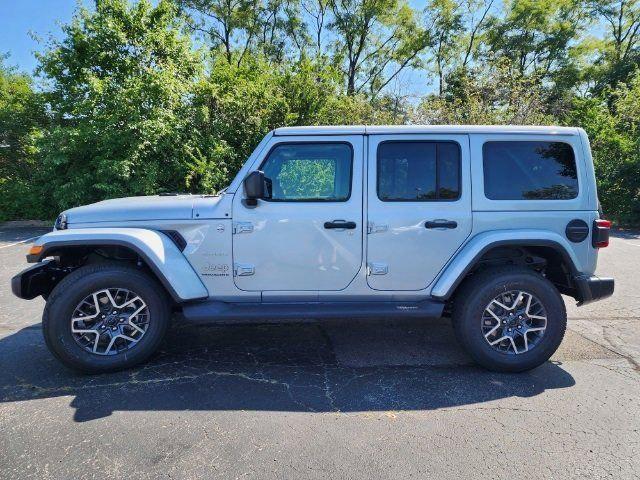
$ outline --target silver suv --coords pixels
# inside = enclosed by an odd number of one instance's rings
[[[168,195],[115,199],[64,211],[57,219],[54,231],[36,241],[26,258],[35,265],[12,278],[13,293],[24,299],[44,296],[43,330],[48,347],[66,366],[86,372],[101,372],[130,367],[147,359],[159,347],[175,310],[190,322],[244,322],[300,318],[451,317],[459,341],[480,365],[496,371],[523,371],[541,365],[559,347],[567,325],[563,293],[583,304],[613,294],[614,279],[594,277],[599,249],[608,245],[610,222],[600,219],[592,158],[586,133],[579,128],[476,126],[347,126],[279,128],[265,136],[231,184],[217,195]]]

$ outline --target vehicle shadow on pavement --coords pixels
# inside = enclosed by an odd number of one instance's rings
[[[14,402],[73,395],[74,418],[78,423],[104,417],[116,411],[247,410],[309,412],[346,412],[420,410],[469,405],[509,397],[532,397],[551,389],[566,388],[574,385],[574,378],[558,364],[549,362],[530,372],[519,374],[497,374],[477,368],[462,354],[453,337],[450,325],[445,320],[377,321],[344,320],[322,323],[299,323],[270,325],[195,326],[178,324],[171,329],[162,351],[146,364],[130,371],[86,377],[67,370],[52,357],[45,347],[40,326],[34,324],[0,340],[0,402]]]

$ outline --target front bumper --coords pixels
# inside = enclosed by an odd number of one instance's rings
[[[29,267],[13,277],[11,281],[11,285],[12,291],[17,297],[25,299],[32,299],[40,295],[47,295],[59,281],[69,271],[57,267],[54,261],[50,260],[46,260]]]
[[[578,276],[573,278],[577,293],[578,305],[582,305],[606,298],[612,295],[614,291],[614,279],[610,278],[593,276]]]

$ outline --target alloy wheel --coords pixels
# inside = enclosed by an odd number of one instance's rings
[[[76,306],[71,319],[71,331],[75,342],[88,352],[99,355],[116,355],[134,348],[143,337],[148,329],[150,316],[148,307],[144,300],[134,292],[123,288],[108,288],[94,292],[87,296]]]
[[[541,341],[545,333],[547,325],[547,314],[543,305],[539,299],[529,292],[516,290],[512,290],[498,295],[486,306],[483,313],[481,323],[482,334],[492,348],[501,353],[513,355],[525,353],[536,347]]]

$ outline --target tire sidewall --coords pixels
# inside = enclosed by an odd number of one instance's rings
[[[533,273],[519,273],[500,274],[496,279],[488,278],[484,284],[472,292],[465,303],[459,323],[458,328],[461,339],[474,359],[480,364],[489,368],[505,371],[521,371],[533,368],[543,363],[550,358],[559,346],[563,338],[566,326],[566,312],[562,298],[553,285],[545,279]],[[532,294],[542,303],[547,315],[547,326],[541,341],[530,351],[515,355],[498,352],[487,342],[482,332],[481,323],[484,310],[493,299],[502,293],[514,290],[521,290]]]
[[[50,349],[69,367],[91,373],[117,370],[130,367],[145,360],[154,352],[164,336],[169,322],[169,313],[167,303],[155,282],[145,275],[132,269],[123,269],[115,268],[98,271],[77,276],[72,283],[62,282],[55,288],[61,287],[63,291],[53,292],[46,307],[45,324],[45,338]],[[71,319],[77,305],[86,297],[95,292],[107,288],[123,288],[136,293],[148,306],[150,323],[146,332],[140,341],[129,350],[113,355],[99,355],[88,352],[74,340],[71,330]]]

